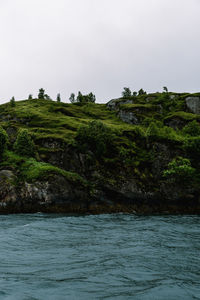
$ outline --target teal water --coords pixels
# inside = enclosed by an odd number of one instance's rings
[[[32,215],[16,215],[0,216],[0,299],[27,300],[46,299],[50,300],[75,299],[142,299],[146,300],[195,299],[200,299],[200,216],[139,216],[122,214],[90,216],[73,216],[34,214]]]

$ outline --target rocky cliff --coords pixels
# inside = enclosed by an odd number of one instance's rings
[[[13,107],[8,103],[0,106],[0,125],[6,133],[8,138],[5,149],[1,151],[0,174],[0,213],[36,212],[38,211],[49,212],[83,213],[125,212],[152,213],[200,213],[200,165],[199,161],[200,147],[200,94],[180,94],[167,92],[121,98],[112,100],[106,104],[67,104],[46,100],[37,99],[20,101]],[[21,154],[16,146],[17,137],[21,129],[27,130],[34,144],[34,154]]]

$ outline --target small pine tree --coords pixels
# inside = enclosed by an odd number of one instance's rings
[[[45,91],[42,87],[40,90],[39,88],[38,99],[45,99]]]
[[[2,155],[4,151],[7,147],[8,140],[8,136],[5,130],[0,126],[0,155]]]
[[[75,101],[75,94],[73,93],[72,92],[69,98],[69,101],[72,103],[76,102]]]
[[[32,94],[29,94],[28,99],[28,100],[32,100],[33,98]]]
[[[15,107],[16,106],[15,99],[13,96],[10,101],[10,105],[13,107]]]
[[[30,157],[35,156],[35,146],[33,141],[27,129],[21,129],[18,134],[17,137],[17,138],[14,144],[14,149],[18,155],[26,156]]]
[[[57,102],[61,102],[61,97],[59,92],[57,95]]]
[[[124,90],[122,92],[122,96],[123,98],[127,98],[131,97],[132,94],[130,88],[124,87]]]

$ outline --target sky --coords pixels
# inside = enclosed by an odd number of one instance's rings
[[[133,91],[137,91],[141,88],[148,92],[162,91],[163,86],[167,86],[169,91],[184,92],[196,92],[200,90],[200,0],[0,0],[0,103],[8,102],[13,95],[16,100],[26,99],[30,93],[36,98],[39,88],[44,88],[47,94],[54,100],[59,92],[63,102],[69,102],[69,97],[72,92],[76,94],[80,91],[84,94],[92,92],[96,95],[97,102],[104,103],[114,98],[120,97],[123,87],[128,87]]]

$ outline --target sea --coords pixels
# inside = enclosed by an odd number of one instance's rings
[[[34,214],[0,215],[0,299],[7,300],[28,300],[105,299],[164,300],[183,300],[200,299],[200,216],[191,215],[143,216],[127,214],[79,215],[63,215],[38,213]]]

